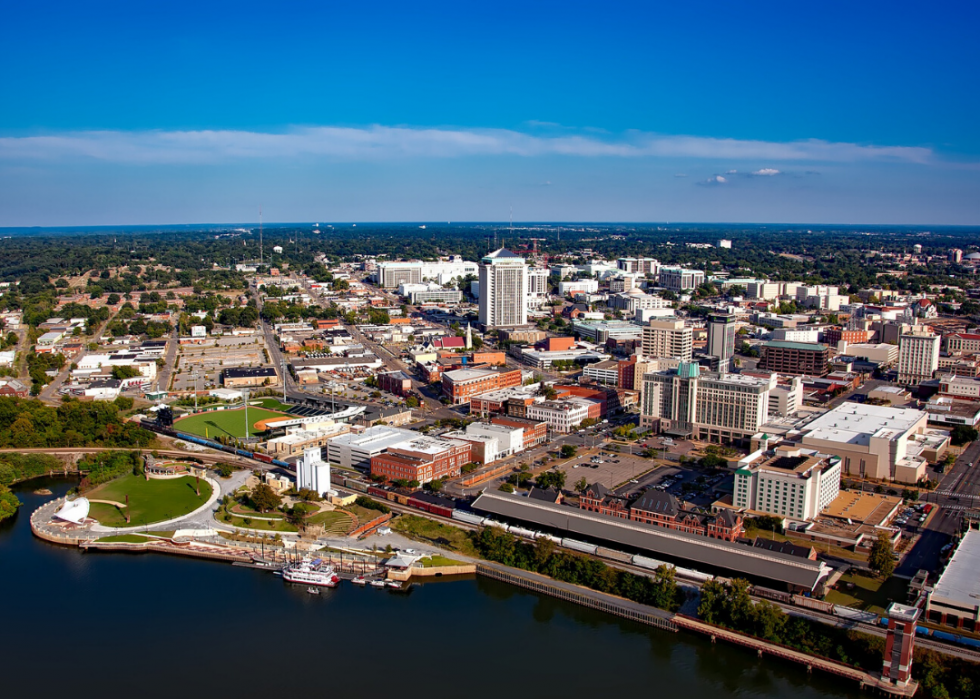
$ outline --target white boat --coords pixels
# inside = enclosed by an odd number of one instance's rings
[[[307,593],[315,595],[319,595],[320,593],[319,589],[318,589],[314,587],[308,587],[307,589]]]
[[[309,586],[335,588],[340,580],[328,563],[319,558],[313,559],[307,555],[300,562],[287,565],[282,570],[282,576],[285,581],[289,582],[305,584]]]
[[[388,588],[396,589],[400,589],[402,588],[402,584],[400,582],[396,581],[387,581],[386,584]]]
[[[386,584],[384,580],[377,579],[370,581],[370,585],[373,587],[383,588],[387,585]]]
[[[358,576],[352,580],[352,584],[359,585],[363,586],[367,584],[367,580],[362,576]]]

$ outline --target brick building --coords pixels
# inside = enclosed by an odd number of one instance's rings
[[[452,478],[460,475],[462,466],[471,461],[471,444],[460,440],[435,438],[422,436],[392,448],[386,452],[372,456],[370,462],[372,476],[382,476],[388,480],[399,480],[416,481],[423,483],[442,478]]]
[[[377,376],[378,385],[380,389],[400,396],[406,396],[410,394],[412,390],[412,381],[410,377],[401,371],[379,373]]]
[[[758,365],[759,369],[785,374],[798,375],[825,376],[829,371],[829,363],[832,351],[828,345],[819,343],[790,342],[786,341],[772,341],[762,345],[762,357]]]
[[[599,483],[589,486],[580,497],[580,509],[604,515],[667,528],[707,537],[733,542],[744,534],[743,516],[730,510],[724,509],[714,514],[708,514],[685,508],[681,502],[668,493],[651,489],[632,502],[614,494]]]
[[[835,348],[841,340],[851,344],[861,344],[869,342],[874,333],[870,330],[850,330],[838,328],[829,328],[823,331],[823,338],[825,343]]]
[[[523,428],[523,443],[522,450],[526,450],[544,443],[547,439],[548,427],[548,422],[498,416],[491,418],[491,424],[495,424],[515,428]]]
[[[483,393],[522,385],[522,374],[520,370],[459,369],[445,372],[442,376],[442,385],[443,393],[456,405],[469,402],[472,397]]]

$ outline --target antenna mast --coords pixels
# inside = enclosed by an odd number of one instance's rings
[[[260,265],[264,264],[263,247],[263,236],[262,213],[261,206],[259,210],[260,228]]]

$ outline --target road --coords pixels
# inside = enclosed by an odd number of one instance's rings
[[[168,390],[170,386],[170,381],[175,369],[175,363],[179,346],[178,331],[175,327],[168,341],[167,349],[165,355],[165,363],[158,373],[156,385],[158,390]]]
[[[980,468],[977,464],[980,459],[980,441],[969,444],[941,480],[935,491],[923,494],[920,500],[939,506],[939,511],[930,518],[921,532],[918,540],[902,561],[896,573],[904,575],[913,575],[920,569],[935,571],[939,567],[941,550],[950,540],[951,536],[961,531],[962,519],[971,511],[975,513],[980,509]]]

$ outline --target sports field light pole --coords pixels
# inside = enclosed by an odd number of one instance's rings
[[[243,391],[244,404],[245,424],[245,437],[246,439],[250,436],[249,424],[247,415],[248,397],[248,390],[246,387]]]

